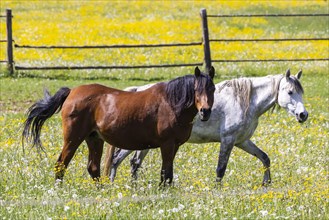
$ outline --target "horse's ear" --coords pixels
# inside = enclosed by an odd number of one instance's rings
[[[212,78],[210,79],[213,79],[215,74],[215,70],[213,66],[212,65],[209,72],[209,76]]]
[[[302,74],[302,70],[298,70],[300,71],[296,74],[296,78],[299,80],[301,78]]]
[[[195,69],[195,76],[198,77],[200,76],[201,72],[199,68],[197,66]]]
[[[290,74],[290,69],[288,69],[286,73],[286,77],[288,81],[290,76],[291,72]]]

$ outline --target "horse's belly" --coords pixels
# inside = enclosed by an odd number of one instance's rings
[[[198,126],[197,122],[193,127],[190,137],[188,141],[190,143],[203,143],[216,142],[220,142],[220,135],[217,127],[213,125],[203,126]],[[205,122],[200,122],[203,123],[207,123]]]
[[[157,148],[161,146],[155,145],[144,144],[136,145],[135,144],[133,145],[119,146],[118,144],[119,149],[120,148],[128,150],[143,150]]]
[[[126,134],[127,135],[115,133],[110,135],[104,135],[103,138],[106,142],[110,144],[119,148],[130,150],[139,150],[155,148],[160,147],[158,142],[152,138],[149,137],[153,136],[150,134],[148,137],[144,135],[142,135],[137,132],[133,133],[130,132]]]

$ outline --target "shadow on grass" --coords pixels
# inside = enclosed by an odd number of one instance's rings
[[[36,74],[24,72],[19,72],[14,75],[8,77],[19,78],[26,78],[37,79],[58,80],[103,80],[120,81],[124,80],[125,81],[137,81],[152,82],[163,81],[169,79],[165,77],[159,77],[159,76],[147,78],[133,76],[129,77],[119,78],[121,77],[111,76],[100,75],[90,76],[91,75],[86,76],[82,76],[66,74],[58,74],[54,75],[42,74]]]

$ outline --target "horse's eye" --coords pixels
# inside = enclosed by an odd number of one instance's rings
[[[288,90],[288,94],[291,95],[294,93],[290,90],[289,92]]]

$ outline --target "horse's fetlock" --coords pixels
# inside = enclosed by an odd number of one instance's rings
[[[66,170],[66,168],[63,162],[57,162],[54,169],[55,175],[56,180],[62,180],[65,172]]]

